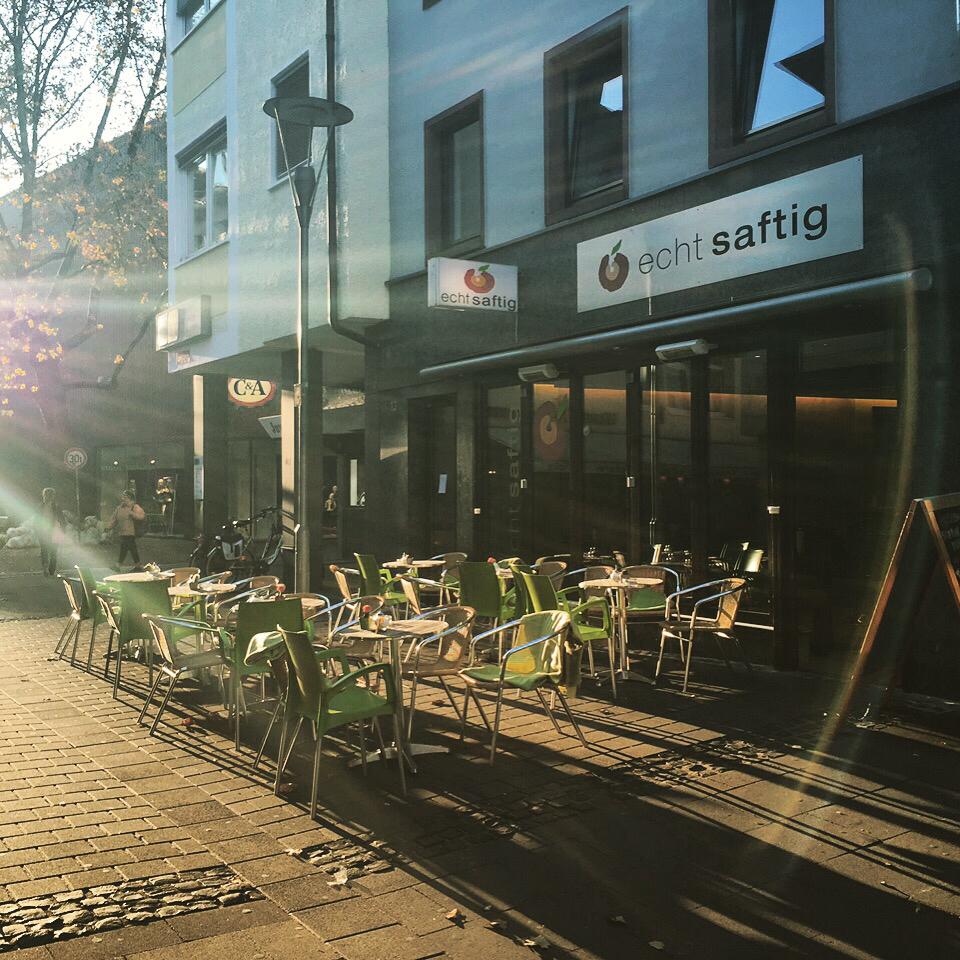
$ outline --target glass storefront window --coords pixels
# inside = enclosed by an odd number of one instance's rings
[[[520,489],[521,469],[521,389],[518,384],[486,390],[486,434],[483,454],[485,475],[483,479],[485,495],[482,509],[484,550],[498,557],[519,555],[521,548],[521,493]]]
[[[612,550],[627,551],[629,542],[629,505],[625,479],[627,472],[627,380],[625,371],[584,376],[584,414],[583,437],[584,481],[583,530],[584,547],[595,547],[602,555],[609,555]]]

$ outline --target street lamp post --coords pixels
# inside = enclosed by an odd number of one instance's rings
[[[308,457],[310,409],[308,401],[309,377],[309,226],[318,180],[318,173],[311,164],[312,155],[291,170],[286,145],[290,125],[329,128],[350,122],[354,115],[345,105],[315,97],[281,97],[268,99],[263,105],[264,112],[275,120],[298,223],[297,337],[298,382],[295,387],[296,432],[295,517],[295,588],[297,592],[308,592],[310,588],[310,541],[308,507]],[[326,159],[327,149],[325,145],[320,164],[320,173]]]

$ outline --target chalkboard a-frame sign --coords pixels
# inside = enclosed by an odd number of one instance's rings
[[[943,572],[958,613],[960,615],[960,493],[912,500],[906,515],[864,636],[839,715],[840,720],[846,715],[852,697],[863,675],[888,608],[907,553],[908,538],[918,522],[928,530],[935,548],[936,564]],[[889,694],[893,680],[892,676],[878,701],[871,706],[870,712],[881,707]],[[921,515],[924,521],[917,521]]]

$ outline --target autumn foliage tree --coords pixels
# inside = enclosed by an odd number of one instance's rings
[[[122,368],[126,350],[118,351],[111,375],[69,376],[68,355],[104,329],[98,309],[102,297],[119,290],[143,304],[142,336],[156,308],[157,285],[166,268],[166,193],[162,163],[145,161],[145,143],[156,149],[154,124],[164,105],[165,12],[162,0],[0,0],[0,174],[13,188],[0,202],[0,412],[8,417],[26,401],[38,404],[51,446],[62,441],[67,393],[73,387],[110,388]]]

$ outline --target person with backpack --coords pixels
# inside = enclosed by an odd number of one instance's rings
[[[132,491],[126,491],[121,495],[119,503],[115,510],[111,519],[107,525],[107,530],[115,530],[119,539],[119,556],[117,562],[118,567],[122,565],[128,554],[132,560],[135,568],[140,567],[140,557],[136,538],[142,533],[142,525],[146,518],[145,512],[136,501],[135,496]]]

